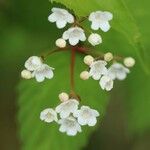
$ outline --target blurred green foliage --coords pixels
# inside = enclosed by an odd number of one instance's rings
[[[99,9],[111,11],[114,15],[114,19],[112,22],[113,29],[109,32],[104,34],[100,32],[103,37],[104,43],[96,50],[111,51],[117,55],[132,56],[136,58],[137,63],[126,81],[121,84],[117,90],[119,95],[123,91],[122,99],[126,109],[127,127],[127,133],[131,137],[141,135],[150,130],[150,92],[150,76],[145,73],[142,67],[146,68],[150,68],[148,64],[150,56],[149,45],[150,29],[149,31],[150,21],[147,19],[150,17],[149,6],[150,2],[147,0],[140,1],[132,0],[133,1],[127,0],[125,2],[122,0],[74,0],[73,2],[69,0],[56,0],[73,10],[80,16],[88,15],[91,11]],[[34,81],[21,81],[19,88],[19,98],[18,102],[19,108],[18,116],[20,125],[20,133],[22,144],[22,149],[27,150],[46,150],[50,149],[54,150],[61,149],[70,150],[70,146],[72,150],[78,150],[85,146],[91,133],[95,129],[87,128],[83,128],[83,132],[74,138],[71,138],[59,133],[57,125],[53,124],[47,125],[42,123],[39,119],[39,115],[40,111],[47,107],[55,107],[59,102],[57,97],[60,91],[69,91],[69,53],[65,52],[48,58],[47,63],[56,68],[54,80],[46,81],[42,84],[38,84]],[[25,0],[19,1],[20,0],[8,1],[9,0],[0,2],[0,21],[1,25],[0,32],[0,39],[1,61],[0,66],[2,69],[2,77],[10,73],[12,78],[15,78],[13,72],[22,70],[24,61],[30,56],[40,54],[44,51],[53,49],[55,40],[62,34],[63,30],[57,30],[54,24],[50,24],[47,20],[47,17],[50,12],[51,7],[56,6],[64,7],[64,6],[56,3],[52,4],[48,1],[36,0],[29,1]],[[99,110],[103,117],[109,98],[110,97],[100,90],[98,84],[91,80],[84,82],[79,79],[79,73],[86,67],[82,63],[82,56],[78,55],[76,69],[76,87],[77,93],[81,95],[82,100],[82,104],[89,105]],[[3,84],[9,84],[9,80],[4,80]],[[9,69],[4,66],[9,65]],[[144,46],[145,52],[142,51]],[[65,75],[66,80],[63,79]],[[136,41],[138,36],[138,42]],[[93,146],[95,150],[97,148]]]

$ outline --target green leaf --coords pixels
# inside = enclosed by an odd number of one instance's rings
[[[59,127],[56,123],[48,124],[41,122],[39,118],[39,115],[42,110],[48,107],[56,107],[60,103],[58,99],[58,94],[63,91],[69,92],[69,72],[70,56],[70,52],[61,52],[49,57],[48,61],[47,63],[56,68],[55,75],[54,79],[46,81],[40,84],[34,81],[25,81],[20,83],[19,90],[20,95],[19,100],[19,114],[20,130],[21,138],[23,142],[23,150],[34,150],[32,149],[40,150],[46,150],[50,149],[59,150],[61,149],[70,150],[70,149],[75,150],[82,148],[86,143],[90,134],[94,128],[83,128],[83,132],[79,134],[75,137],[68,137],[67,135],[63,134],[58,131]],[[86,67],[83,63],[82,57],[77,54],[76,65],[76,71],[75,75],[76,79],[76,89],[77,93],[81,96],[81,105],[87,105],[96,109],[100,112],[101,116],[101,120],[104,114],[107,102],[107,98],[105,93],[101,91],[98,83],[91,80],[86,82],[81,80],[79,77],[80,72]]]
[[[150,87],[150,75],[145,75],[141,69],[139,65],[139,62],[137,62],[135,68],[127,81],[127,86],[128,84],[127,91],[128,95],[125,99],[127,107],[128,125],[129,130],[131,134],[143,134],[150,130],[150,125],[150,108],[150,91],[149,93]],[[150,53],[149,49],[150,45],[149,41],[150,33],[149,29],[150,23],[148,19],[146,19],[150,17],[149,8],[150,1],[144,0],[142,2],[142,7],[140,1],[133,0],[132,2],[128,0],[128,4],[132,13],[136,19],[141,32],[143,36],[143,40],[144,46],[147,50],[147,58],[149,58],[150,57]],[[150,68],[150,60],[148,63]]]
[[[124,99],[126,103],[127,114],[128,118],[128,125],[129,133],[132,135],[142,134],[149,130],[150,128],[150,115],[149,111],[150,105],[150,91],[149,93],[150,85],[150,77],[149,75],[145,75],[140,68],[139,65],[137,65],[132,72],[126,83],[126,93],[127,93]]]
[[[144,69],[146,73],[150,73],[147,64],[145,56],[145,50],[143,49],[143,45],[141,41],[141,34],[137,25],[127,6],[125,1],[123,0],[81,0],[76,0],[72,1],[68,0],[55,0],[55,2],[59,2],[59,3],[63,4],[70,9],[71,9],[80,17],[89,15],[92,11],[101,10],[106,10],[112,12],[114,16],[114,18],[112,22],[112,28],[119,32],[127,38],[129,42],[133,47],[134,50],[137,55],[143,69]]]

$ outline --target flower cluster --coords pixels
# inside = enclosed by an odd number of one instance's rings
[[[67,135],[71,136],[75,136],[77,133],[82,131],[81,126],[87,125],[90,126],[95,126],[95,125],[97,121],[96,117],[100,116],[99,115],[98,111],[95,110],[90,108],[89,106],[81,106],[80,110],[79,107],[79,103],[77,99],[69,97],[70,96],[66,93],[61,93],[59,96],[59,98],[61,102],[55,109],[49,108],[46,109],[42,111],[40,115],[40,119],[45,122],[50,123],[54,121],[60,125],[59,131],[64,133],[65,131]],[[58,116],[59,114],[59,118]]]
[[[79,55],[81,53],[86,55],[84,58],[84,62],[88,67],[88,69],[80,73],[80,79],[86,80],[92,78],[99,81],[100,86],[103,90],[110,91],[113,87],[115,79],[124,80],[130,71],[129,68],[135,66],[135,60],[131,57],[127,57],[125,58],[117,56],[113,56],[113,54],[109,52],[105,54],[101,53],[103,52],[98,53],[94,52],[94,49],[90,50],[91,46],[96,46],[102,43],[102,36],[95,32],[100,29],[104,32],[109,31],[111,27],[110,22],[113,18],[112,12],[104,11],[97,11],[90,13],[88,17],[79,18],[74,14],[69,13],[69,11],[61,8],[52,8],[52,12],[48,18],[49,22],[56,23],[57,28],[60,29],[65,28],[68,23],[71,25],[55,42],[57,48],[51,51],[44,55],[39,56],[33,56],[29,58],[24,65],[26,69],[21,72],[22,78],[27,79],[35,78],[37,82],[42,82],[46,79],[52,79],[54,75],[53,70],[55,69],[44,63],[46,57],[54,53],[65,50],[70,50],[71,54],[70,71],[70,94],[64,93],[59,94],[59,98],[61,102],[55,109],[49,108],[42,111],[40,115],[40,119],[45,122],[50,123],[54,121],[60,125],[59,131],[65,133],[70,136],[75,136],[77,133],[82,131],[81,126],[87,125],[92,126],[96,125],[97,121],[97,117],[99,116],[99,112],[93,109],[88,106],[81,106],[79,109],[79,97],[75,91],[74,82],[75,56],[78,51]],[[90,21],[91,25],[90,29],[85,28],[81,23],[87,20]],[[91,45],[90,47],[84,43],[87,39]],[[123,64],[119,62],[122,60]]]
[[[123,64],[117,62],[113,62],[108,68],[106,67],[111,60],[113,60],[113,54],[111,53],[106,53],[103,59],[98,59],[98,60],[93,58],[92,56],[88,55],[84,57],[84,63],[89,66],[89,71],[82,71],[80,75],[81,79],[86,80],[90,78],[88,77],[92,77],[95,80],[99,80],[99,83],[102,89],[108,91],[109,91],[113,88],[114,80],[116,79],[120,80],[124,80],[127,76],[128,73],[130,73],[130,70],[126,67],[130,67],[134,66],[135,62],[135,60],[131,57],[125,58],[124,61],[124,65],[121,65]]]
[[[75,21],[75,20],[74,16],[67,11],[67,10],[59,8],[52,8],[52,14],[49,15],[48,20],[53,23],[56,22],[56,25],[58,29],[64,28],[67,24],[68,23],[73,24],[73,26],[63,33],[62,38],[58,39],[60,40],[56,42],[56,45],[61,48],[66,46],[66,40],[68,40],[70,45],[74,46],[78,44],[80,40],[81,41],[83,42],[87,39],[86,37],[84,28],[79,26],[79,23]],[[109,12],[105,11],[95,11],[97,12],[92,12],[89,16],[88,20],[91,22],[91,29],[96,30],[100,29],[105,32],[107,32],[110,28],[111,27],[109,23],[109,21],[113,19],[113,15]],[[96,33],[93,33],[89,35],[88,40],[90,44],[94,46],[98,45],[102,43],[102,39],[100,35]]]
[[[53,70],[55,69],[51,67],[49,67],[46,63],[45,65],[42,61],[42,58],[41,58],[37,56],[31,56],[25,63],[25,67],[26,69],[21,72],[21,76],[26,79],[30,79],[34,77],[35,77],[35,78],[37,82],[41,82],[44,81],[45,78],[50,79],[52,79],[54,75]]]

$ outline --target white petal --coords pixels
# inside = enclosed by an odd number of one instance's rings
[[[86,39],[86,37],[84,33],[82,35],[81,33],[80,39],[81,41],[85,41]]]
[[[93,30],[98,30],[99,28],[99,23],[95,21],[93,21],[91,27]]]
[[[48,20],[53,23],[54,21],[55,23],[57,19],[54,13],[50,15],[49,14]]]
[[[78,111],[77,109],[75,112],[74,110],[73,116],[77,118],[78,116],[79,118],[80,113],[79,109]]]
[[[65,40],[69,39],[69,32],[67,31],[66,30],[63,34],[63,39]]]
[[[48,65],[46,69],[45,67],[46,71],[45,69],[45,74],[44,74],[46,78],[50,79],[53,78],[54,74],[52,70]]]
[[[94,80],[99,80],[101,78],[101,74],[96,73],[92,76]]]
[[[73,15],[69,14],[68,15],[67,19],[68,23],[74,23],[74,19]]]
[[[77,43],[78,45],[79,39],[74,37],[75,38],[69,38],[69,43],[73,46],[75,46]]]
[[[98,111],[93,109],[94,110],[92,110],[95,117],[98,117],[100,115]]]
[[[77,134],[77,130],[75,129],[70,129],[67,131],[67,135],[71,136],[75,136]]]
[[[118,80],[124,80],[127,76],[128,75],[124,72],[118,72],[116,75]]]
[[[110,25],[109,22],[104,22],[104,21],[99,24],[99,25],[102,31],[106,32],[110,29]]]
[[[103,12],[105,16],[106,20],[110,21],[111,20],[113,19],[113,14],[109,12],[105,11],[106,12]]]
[[[84,125],[88,124],[87,123],[87,122],[84,118],[80,117],[78,117],[78,123],[83,126]]]
[[[91,126],[95,126],[97,122],[97,119],[93,117],[94,118],[92,118],[88,121],[88,125]]]
[[[59,131],[63,133],[67,131],[66,130],[65,126],[61,125],[59,129]]]
[[[38,73],[36,73],[35,76],[37,82],[43,82],[45,78],[42,74]]]
[[[70,113],[70,111],[61,111],[60,114],[60,118],[65,118],[69,117]]]
[[[60,29],[65,27],[67,23],[65,20],[59,20],[56,22],[56,26]]]

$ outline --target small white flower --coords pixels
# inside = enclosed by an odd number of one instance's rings
[[[120,80],[124,80],[126,77],[129,72],[130,74],[130,70],[122,65],[123,64],[117,63],[115,63],[111,66],[110,67],[108,70],[108,74],[113,80],[117,79]]]
[[[59,94],[59,98],[61,102],[65,102],[65,101],[69,100],[69,95],[67,93],[63,92]]]
[[[79,27],[72,27],[70,28],[66,31],[63,33],[63,39],[65,40],[69,40],[69,43],[74,46],[80,42],[78,41],[85,41],[86,39],[86,37],[83,29]]]
[[[135,59],[131,57],[128,57],[124,59],[124,65],[127,67],[133,67],[135,64]]]
[[[34,71],[42,65],[42,61],[40,57],[34,56],[30,56],[32,57],[29,57],[27,61],[25,63],[25,68],[30,71]]]
[[[107,67],[106,69],[107,62],[105,61],[100,60],[93,62],[90,66],[90,72],[89,70],[90,77],[91,75],[94,80],[98,80],[102,77],[100,76],[103,75],[107,73]]]
[[[76,116],[78,121],[78,122],[80,125],[84,125],[95,126],[95,125],[97,122],[96,116],[97,118],[99,116],[99,112],[95,110],[90,108],[91,107],[86,106],[82,106],[80,110],[78,110],[73,114],[75,118]]]
[[[75,112],[78,108],[79,102],[75,99],[69,99],[69,100],[62,103],[56,107],[56,112],[59,113],[60,113],[60,117],[63,118],[65,118],[69,116],[70,114]]]
[[[27,70],[23,70],[21,73],[21,77],[25,79],[31,79],[32,77],[32,73],[31,72]]]
[[[94,46],[98,45],[102,43],[102,39],[100,35],[95,33],[92,33],[88,38],[89,43]]]
[[[107,75],[103,75],[105,76],[101,76],[103,77],[101,78],[99,83],[102,89],[108,91],[110,91],[113,87],[113,82],[112,78]]]
[[[82,132],[81,127],[77,121],[73,116],[68,116],[70,117],[64,118],[59,120],[58,122],[61,126],[60,125],[59,131],[64,133],[64,132],[68,133],[66,134],[70,136],[74,136],[78,133],[76,132]]]
[[[88,71],[83,71],[82,73],[81,71],[80,78],[83,80],[88,80],[90,76]]]
[[[89,21],[93,22],[92,23],[91,28],[94,30],[98,30],[100,28],[102,31],[107,32],[110,28],[110,26],[109,21],[112,20],[113,16],[112,13],[105,11],[104,12],[100,11],[95,11],[97,12],[92,12],[89,17]]]
[[[36,78],[37,82],[42,82],[46,79],[45,78],[49,79],[53,78],[54,74],[53,72],[54,68],[52,68],[45,64],[42,64],[41,66],[36,69],[33,73],[33,76]]]
[[[61,48],[65,48],[66,46],[66,41],[64,39],[60,38],[58,39],[57,39],[55,43],[57,47]]]
[[[85,64],[90,66],[94,61],[94,58],[90,55],[88,55],[84,57],[84,62]]]
[[[56,26],[61,29],[62,28],[64,28],[65,27],[67,23],[74,23],[74,18],[72,14],[70,14],[67,10],[59,8],[52,8],[52,12],[53,12],[48,18],[49,21],[52,22],[56,22]]]
[[[40,118],[41,120],[46,122],[49,123],[55,121],[57,122],[58,121],[57,114],[58,113],[54,112],[56,111],[50,108],[48,108],[44,110],[40,113]]]

